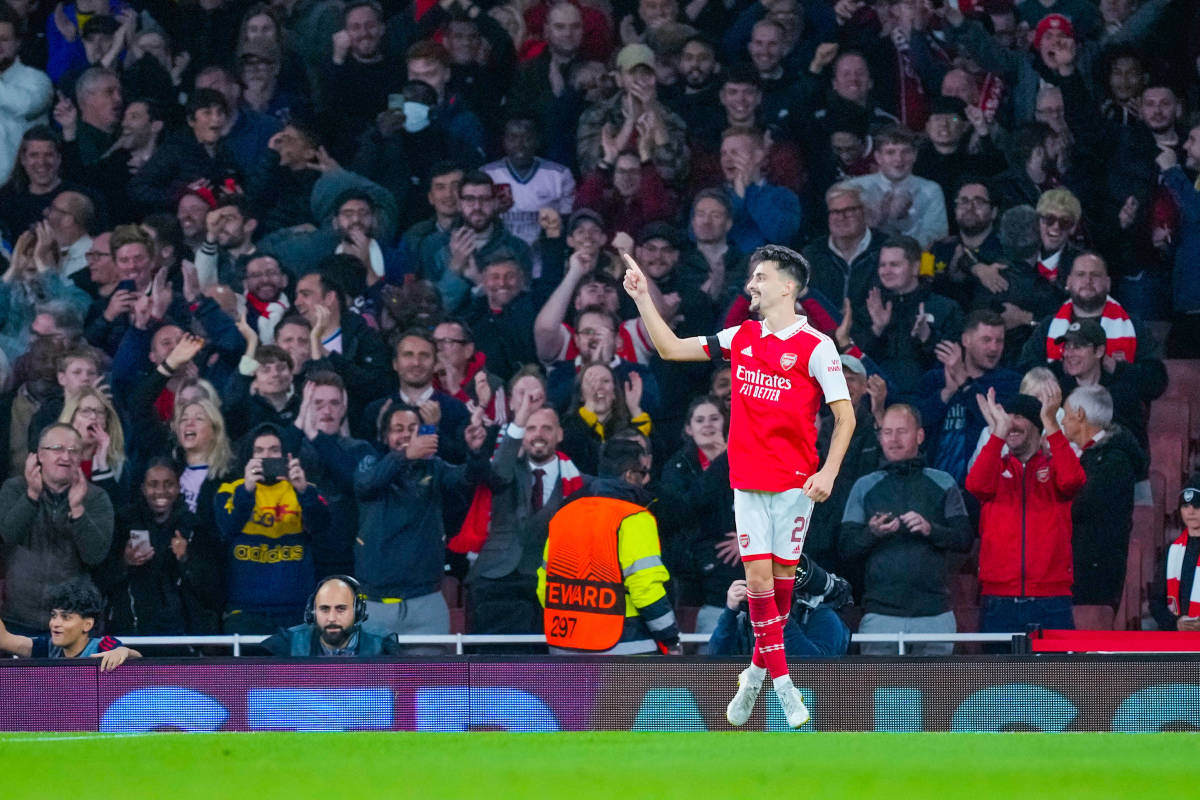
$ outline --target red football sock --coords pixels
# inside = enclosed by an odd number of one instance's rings
[[[788,675],[788,671],[783,643],[781,618],[778,613],[773,592],[757,593],[750,591],[748,595],[750,618],[756,644],[754,656],[756,665],[765,667],[773,679]]]
[[[782,630],[790,614],[793,590],[795,583],[794,577],[786,577],[774,576],[774,596],[777,612],[782,618],[780,625]]]

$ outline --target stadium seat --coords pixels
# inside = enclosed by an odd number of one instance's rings
[[[1164,499],[1169,503],[1173,503],[1182,487],[1184,462],[1183,456],[1178,438],[1169,434],[1162,434],[1152,431],[1150,435],[1150,463],[1153,468],[1160,471],[1164,480]]]
[[[1167,359],[1165,363],[1168,375],[1168,387],[1164,397],[1180,397],[1188,402],[1191,410],[1189,425],[1189,439],[1193,442],[1200,441],[1200,360],[1186,359]]]
[[[1156,436],[1168,438],[1175,442],[1181,453],[1181,471],[1190,451],[1190,411],[1189,402],[1184,398],[1164,396],[1151,403],[1148,430],[1152,438]]]

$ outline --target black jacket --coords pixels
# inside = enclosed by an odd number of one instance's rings
[[[1130,432],[1117,425],[1108,436],[1083,451],[1080,460],[1087,478],[1085,485],[1075,497],[1072,504],[1072,545],[1074,568],[1073,598],[1076,604],[1118,606],[1124,584],[1134,502],[1134,484],[1147,468],[1147,457]]]
[[[355,475],[355,493],[359,503],[359,531],[355,552],[356,574],[369,598],[422,596],[437,591],[443,575],[445,535],[443,506],[448,495],[464,492],[487,478],[490,472],[486,456],[477,453],[463,466],[452,466],[437,457],[420,461],[410,461],[403,453],[389,452],[382,457],[367,452],[358,465]]]
[[[108,600],[109,632],[115,635],[205,635],[219,633],[220,612],[224,605],[223,573],[219,545],[189,511],[181,497],[164,522],[157,522],[140,496],[137,500],[119,513],[109,556],[93,575]],[[124,559],[124,551],[132,530],[146,530],[155,555],[142,566],[129,566]],[[185,560],[177,560],[171,548],[171,542],[177,530],[188,542]]]
[[[684,604],[693,605],[691,594],[699,591],[701,604],[719,606],[723,604],[730,583],[745,574],[740,562],[730,565],[717,558],[715,548],[735,526],[733,515],[733,492],[730,487],[728,457],[724,452],[712,460],[707,469],[701,467],[696,446],[687,438],[684,445],[664,466],[659,481],[654,487],[658,499],[653,510],[658,521],[664,561],[682,594]]]
[[[364,424],[362,411],[367,404],[386,395],[394,387],[396,378],[391,366],[391,353],[379,334],[370,328],[360,315],[344,309],[341,316],[342,353],[331,352],[324,358],[305,364],[305,372],[310,375],[321,369],[331,369],[341,376],[346,385],[349,402],[348,416],[353,426],[357,420],[363,428],[355,430],[355,435],[373,440],[377,437],[372,424]]]
[[[811,266],[810,291],[816,291],[835,308],[840,310],[843,298],[850,297],[852,304],[862,304],[871,285],[876,282],[879,252],[885,237],[872,230],[871,239],[866,249],[849,264],[829,247],[828,237],[824,236],[813,241],[804,249],[803,254]]]
[[[1172,613],[1167,605],[1166,586],[1166,562],[1168,550],[1164,550],[1157,562],[1155,576],[1150,589],[1149,606],[1160,630],[1176,631],[1179,617]],[[1200,536],[1190,536],[1187,540],[1180,576],[1180,594],[1181,616],[1187,616],[1192,589],[1197,576],[1197,564],[1200,557]],[[1177,537],[1179,529],[1175,529],[1168,535],[1173,538]]]
[[[506,382],[522,365],[539,362],[533,336],[533,328],[538,309],[530,292],[523,292],[515,297],[499,312],[492,311],[485,296],[474,297],[464,315],[472,329],[477,349],[486,354],[488,369]]]
[[[262,642],[261,646],[277,657],[336,657],[325,652],[320,642],[321,634],[314,624],[305,623],[284,630],[280,630]],[[393,634],[382,636],[357,627],[352,657],[364,657],[384,655],[391,656],[402,654],[402,649]]]
[[[241,176],[230,149],[224,142],[219,142],[214,155],[210,155],[205,147],[195,137],[191,130],[185,129],[166,139],[128,184],[128,196],[142,206],[156,209],[173,208],[180,193],[189,183],[205,178],[215,187],[221,185],[228,177],[240,180]]]
[[[888,290],[882,291],[882,301],[885,305],[890,302],[893,308],[890,322],[878,336],[873,332],[871,319],[864,304],[854,308],[853,338],[859,347],[876,362],[895,387],[896,401],[910,400],[922,374],[936,363],[935,346],[943,340],[958,341],[962,329],[963,315],[955,302],[932,292],[923,284],[908,294],[898,295]],[[924,304],[925,313],[933,316],[930,337],[923,343],[911,334],[921,304]]]
[[[950,474],[925,467],[922,458],[903,461],[886,463],[883,468],[862,477],[855,484],[847,501],[841,527],[841,545],[845,558],[865,560],[863,606],[867,612],[904,617],[933,616],[949,610],[948,553],[965,552],[972,546],[973,534],[961,493]],[[903,524],[898,532],[881,536],[871,531],[868,524],[874,514],[882,512],[898,516],[913,510],[930,522],[932,531],[928,536],[908,531]]]

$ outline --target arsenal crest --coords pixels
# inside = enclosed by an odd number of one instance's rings
[[[780,356],[780,365],[783,370],[789,370],[797,363],[797,355],[793,353],[786,353]]]
[[[750,538],[748,534],[742,533],[739,536],[739,540],[742,548],[745,548],[749,546]]]

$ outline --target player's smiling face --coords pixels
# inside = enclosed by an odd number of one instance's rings
[[[750,297],[750,311],[763,314],[782,303],[790,306],[794,304],[793,282],[785,278],[773,261],[763,261],[756,266],[746,286],[746,290]]]

